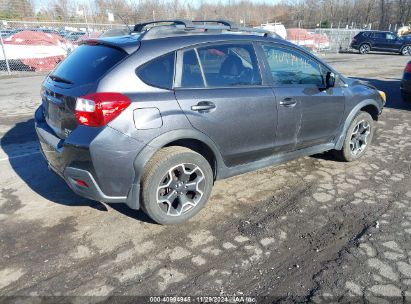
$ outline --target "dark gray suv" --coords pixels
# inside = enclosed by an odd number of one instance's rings
[[[35,113],[36,129],[44,156],[50,168],[62,177],[76,194],[95,200],[111,203],[125,203],[132,209],[142,208],[154,221],[164,224],[178,223],[187,220],[198,212],[209,198],[214,181],[308,155],[330,151],[343,160],[352,161],[363,155],[369,146],[374,132],[374,125],[385,103],[385,95],[366,83],[346,78],[307,51],[261,30],[237,27],[228,21],[195,21],[176,20],[136,25],[132,34],[120,37],[86,40],[45,78],[41,91],[42,103]]]

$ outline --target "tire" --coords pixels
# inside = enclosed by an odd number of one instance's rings
[[[160,224],[176,224],[181,223],[189,219],[199,212],[208,200],[211,193],[214,179],[211,167],[207,160],[201,155],[185,147],[171,146],[162,149],[155,153],[146,165],[142,180],[141,205],[143,210],[151,219]]]
[[[411,45],[405,45],[401,50],[401,54],[405,56],[410,56],[411,54]]]
[[[371,50],[371,48],[369,44],[365,43],[363,44],[361,44],[359,48],[359,53],[365,55],[363,54],[368,54]]]
[[[342,150],[333,150],[333,155],[339,159],[348,162],[354,161],[358,159],[363,156],[368,149],[371,144],[374,134],[375,129],[374,126],[374,121],[369,113],[360,111],[355,117],[348,128],[343,144]],[[363,123],[361,128],[360,123]],[[356,144],[358,140],[358,147]],[[367,126],[367,128],[363,128]]]

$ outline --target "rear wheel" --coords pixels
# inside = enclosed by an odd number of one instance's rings
[[[368,54],[371,50],[371,48],[369,44],[363,44],[361,45],[360,45],[359,49],[359,53],[362,54]]]
[[[411,45],[406,45],[402,48],[401,53],[402,55],[409,56],[411,55]]]
[[[142,208],[148,216],[158,223],[163,224],[176,224],[186,221],[200,211],[209,198],[212,190],[213,180],[213,172],[207,160],[199,154],[187,148],[175,146],[171,146],[162,149],[156,153],[148,163],[145,170],[142,181]]]
[[[347,131],[346,136],[344,140],[343,146],[341,150],[334,150],[333,153],[336,157],[344,161],[350,162],[356,160],[362,156],[370,146],[374,133],[374,122],[370,114],[363,112],[359,112],[353,120],[350,125]]]

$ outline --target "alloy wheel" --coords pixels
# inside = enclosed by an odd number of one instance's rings
[[[361,54],[365,54],[369,53],[370,49],[369,45],[365,44],[363,45],[361,45],[360,48],[360,52]]]
[[[362,153],[365,149],[368,143],[368,138],[371,132],[371,128],[369,123],[365,120],[361,120],[355,127],[351,135],[350,148],[352,155],[356,156]]]
[[[162,211],[171,216],[179,216],[187,212],[196,206],[200,201],[204,193],[205,183],[205,179],[203,171],[198,166],[193,164],[183,163],[171,168],[163,177],[157,189],[157,201]]]
[[[402,51],[402,54],[405,55],[411,55],[411,46],[405,46]]]

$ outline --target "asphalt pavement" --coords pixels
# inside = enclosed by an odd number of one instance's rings
[[[76,196],[59,177],[49,171],[40,153],[33,126],[33,113],[39,102],[39,87],[44,76],[0,78],[0,296],[0,301],[12,301],[17,296],[29,296],[32,300],[39,296],[55,296],[54,300],[76,296],[99,296],[85,299],[100,301],[121,296],[183,295],[188,296],[255,296],[259,302],[312,302],[316,303],[366,301],[372,303],[411,302],[411,105],[400,100],[399,83],[405,64],[411,57],[374,54],[363,56],[356,54],[334,54],[321,57],[346,75],[368,81],[387,93],[388,103],[376,125],[377,130],[372,147],[360,161],[349,163],[336,161],[327,154],[307,157],[217,182],[210,200],[202,211],[187,223],[175,226],[161,226],[153,223],[141,212],[128,209],[125,205],[100,203]]]

